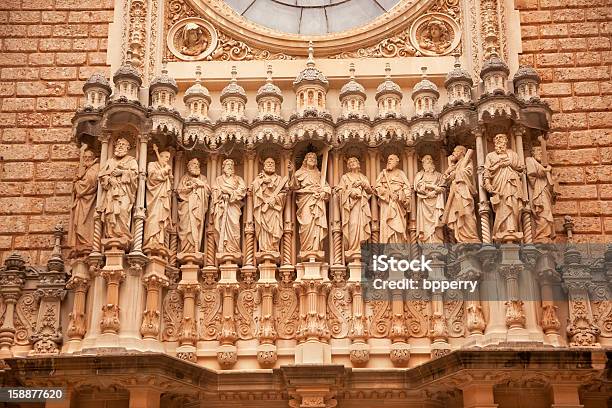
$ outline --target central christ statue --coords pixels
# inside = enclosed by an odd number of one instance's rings
[[[306,259],[313,256],[317,257],[321,257],[322,243],[327,235],[327,228],[326,203],[331,193],[331,188],[324,179],[321,172],[317,167],[317,157],[315,152],[309,152],[306,155],[300,169],[296,171],[292,181],[292,188],[296,189],[297,199],[297,209],[296,213],[299,226],[300,250],[300,257]]]

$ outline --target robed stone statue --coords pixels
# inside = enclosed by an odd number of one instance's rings
[[[417,240],[421,243],[435,244],[442,243],[444,239],[441,219],[444,212],[444,182],[442,174],[436,170],[432,157],[426,154],[421,160],[423,169],[416,174],[414,184],[417,200],[417,211],[416,218]]]
[[[223,174],[216,178],[216,182],[212,191],[212,211],[215,233],[215,240],[217,248],[217,253],[222,256],[229,255],[235,258],[239,258],[242,251],[240,243],[241,234],[240,219],[242,212],[243,200],[246,194],[246,188],[244,180],[235,174],[233,159],[225,159],[222,164],[222,170]]]
[[[530,193],[534,224],[533,241],[537,243],[542,243],[551,242],[555,236],[553,215],[552,211],[553,201],[553,185],[550,165],[544,166],[542,163],[542,150],[539,146],[532,149],[532,157],[526,158],[526,168]]]
[[[463,146],[459,145],[454,148],[453,152],[448,158],[448,167],[444,174],[444,179],[450,183],[450,189],[443,216],[442,223],[448,226],[453,232],[456,243],[476,243],[480,242],[478,235],[476,218],[474,197],[476,190],[473,179],[473,166],[471,158],[473,150],[468,150]]]
[[[130,229],[132,217],[131,213],[137,188],[138,176],[138,165],[136,159],[128,154],[130,144],[125,138],[119,138],[115,143],[113,158],[109,158],[101,169],[99,176],[102,189],[102,198],[101,213],[104,226],[104,238],[109,239],[118,239],[123,246],[127,247],[132,239]]]
[[[504,134],[497,134],[494,138],[495,150],[486,156],[484,172],[484,187],[491,195],[491,201],[495,214],[495,220],[493,228],[493,240],[504,242],[520,241],[524,235],[520,230],[520,216],[525,200],[525,193],[523,189],[521,174],[524,170],[518,155],[508,147],[508,137]]]
[[[171,215],[171,204],[173,179],[172,168],[170,164],[171,152],[165,151],[159,153],[156,144],[153,147],[158,161],[148,163],[146,187],[146,201],[147,215],[144,232],[144,251],[149,252],[165,251],[169,246],[165,239],[166,231],[172,226]]]
[[[296,171],[292,181],[292,186],[295,190],[297,207],[296,213],[299,226],[299,234],[301,257],[309,257],[312,255],[317,255],[322,249],[322,244],[327,235],[327,224],[326,203],[331,193],[331,189],[322,176],[317,166],[317,158],[316,153],[310,152],[306,154],[300,169]]]
[[[258,251],[271,254],[276,257],[280,255],[280,242],[283,232],[283,211],[287,194],[288,178],[276,174],[275,165],[275,160],[271,157],[264,160],[263,170],[255,179],[252,184],[255,230],[258,246]]]
[[[185,253],[199,253],[204,231],[206,213],[208,209],[208,203],[210,192],[210,188],[208,183],[206,177],[202,175],[199,161],[196,157],[188,161],[187,172],[181,179],[177,188],[178,206],[178,233],[180,244],[180,252]]]
[[[360,172],[360,165],[358,157],[350,157],[347,162],[347,166],[349,171],[342,176],[339,184],[336,188],[339,196],[343,237],[343,242],[346,256],[350,259],[360,254],[361,250],[361,243],[370,239],[371,235],[371,219],[370,200],[373,190],[366,176]]]
[[[68,237],[68,244],[74,251],[91,250],[93,243],[94,217],[95,213],[96,196],[98,184],[99,163],[93,151],[87,148],[87,144],[83,144],[81,148],[81,159],[79,167],[73,181],[73,188],[71,226]]]
[[[411,188],[409,181],[404,172],[398,168],[399,162],[398,155],[392,154],[388,156],[386,168],[382,170],[377,179],[375,189],[376,193],[379,198],[380,212],[380,243],[408,243],[407,226],[407,214],[410,210]]]

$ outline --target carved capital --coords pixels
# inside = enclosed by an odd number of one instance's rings
[[[90,281],[88,278],[80,277],[75,275],[70,278],[66,284],[66,288],[72,290],[76,292],[86,292],[89,285]]]
[[[123,270],[106,270],[102,269],[100,273],[102,277],[106,280],[108,284],[118,284],[122,282],[125,278],[126,274]]]

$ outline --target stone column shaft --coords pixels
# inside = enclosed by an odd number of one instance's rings
[[[255,266],[256,241],[255,243],[255,230],[253,212],[253,192],[251,187],[254,176],[255,152],[247,152],[246,157],[245,180],[247,187],[245,212],[244,221],[244,241],[245,248],[244,252],[245,256],[244,261],[244,265]]]
[[[205,258],[205,266],[210,267],[216,265],[216,259],[215,255],[216,251],[215,244],[214,231],[213,218],[210,213],[210,209],[212,205],[210,198],[209,201],[209,209],[206,224],[205,234],[206,239]],[[210,154],[210,171],[208,179],[211,188],[213,187],[217,176],[218,154]]]
[[[413,259],[419,257],[419,250],[416,233],[416,197],[414,189],[412,185],[418,168],[418,160],[415,148],[410,148],[406,150],[405,159],[407,163],[406,167],[407,169],[407,175],[408,179],[411,184],[411,188],[410,211],[408,215],[408,227],[411,256]]]
[[[102,231],[102,226],[101,215],[98,209],[102,204],[102,193],[101,182],[98,180],[96,200],[96,209],[94,221],[93,242],[91,256],[101,258],[101,253],[102,249],[101,245]],[[108,149],[110,134],[105,134],[99,137],[101,142],[100,167],[102,169],[108,159]]]
[[[524,243],[533,243],[533,237],[531,213],[531,205],[529,204],[523,210],[521,213],[521,220],[524,236]],[[525,167],[524,147],[522,137],[525,130],[516,126],[513,130],[516,147],[516,151],[521,164]],[[522,172],[522,182],[523,190],[526,196],[529,194],[527,184],[527,179],[526,172]]]
[[[499,406],[494,401],[493,384],[473,382],[462,388],[463,398],[463,408],[496,408]]]
[[[551,408],[582,408],[585,406],[580,403],[579,392],[580,383],[553,383],[551,385],[553,401]]]
[[[149,136],[144,134],[140,136],[139,142],[138,163],[138,187],[136,195],[134,217],[135,223],[134,232],[134,238],[131,255],[135,254],[138,255],[142,254],[143,237],[144,231],[145,210],[144,206],[145,204],[146,182],[147,151]]]
[[[379,243],[379,233],[380,229],[379,220],[378,203],[375,194],[372,194],[371,199],[371,210],[372,218],[371,223],[372,239],[371,237],[372,243]],[[378,152],[374,149],[369,149],[368,152],[369,173],[368,176],[370,180],[371,185],[375,185],[375,183],[377,176],[377,168]]]
[[[14,342],[15,331],[14,322],[14,317],[15,306],[19,297],[19,293],[3,293],[4,302],[6,303],[5,316],[2,326],[0,328],[0,356],[5,357],[12,357],[11,348]]]
[[[178,151],[174,158],[173,176],[174,180],[173,191],[171,203],[171,215],[173,227],[170,234],[169,249],[170,250],[168,263],[171,268],[177,268],[178,242],[178,198],[176,193],[174,192],[183,174],[184,161],[183,160],[184,154],[182,151]]]
[[[74,289],[74,296],[73,309],[69,316],[70,319],[67,331],[68,338],[71,340],[82,340],[86,332],[86,325],[85,306],[87,290],[89,285],[89,279],[73,275],[73,276],[66,285],[68,289]]]
[[[179,338],[179,342],[181,346],[195,346],[195,342],[197,341],[197,337],[195,321],[195,299],[196,291],[199,285],[196,283],[183,283],[178,286],[179,291],[181,291],[183,295],[183,318],[181,324],[181,332]]]
[[[129,389],[129,408],[160,408],[161,391],[157,389],[143,386],[144,387],[135,387]]]
[[[160,276],[152,274],[154,275],[147,276],[143,279],[146,289],[146,303],[140,330],[143,338],[158,339],[161,323],[160,298],[162,287],[167,286],[168,282],[165,276]]]
[[[367,320],[364,312],[363,293],[363,289],[360,282],[356,282],[349,285],[352,297],[352,308],[351,319],[349,329],[349,337],[351,338],[350,355],[351,362],[356,366],[364,366],[369,360],[369,345],[366,343],[368,336]]]
[[[100,323],[101,329],[103,334],[117,334],[120,328],[119,313],[119,287],[120,283],[125,277],[125,272],[116,269],[114,270],[103,270],[102,275],[107,282],[106,295],[106,304],[102,307],[103,312],[102,319]]]
[[[483,176],[485,157],[485,149],[483,137],[483,130],[479,128],[475,130],[476,144],[477,168],[477,177],[479,201],[478,210],[480,216],[482,241],[486,244],[493,242],[491,238],[490,213],[488,199],[486,191],[483,184]]]

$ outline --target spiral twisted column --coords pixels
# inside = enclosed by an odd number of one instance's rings
[[[141,134],[139,139],[138,162],[138,187],[136,195],[135,211],[134,220],[135,218],[134,237],[132,249],[130,256],[144,256],[142,251],[144,230],[144,222],[146,215],[145,203],[146,183],[147,150],[150,137],[150,135],[146,133]]]
[[[212,200],[209,199],[209,205],[205,233],[206,238],[205,259],[205,263],[206,267],[214,267],[216,263],[215,252],[216,253],[214,231],[214,225],[212,213]],[[207,166],[209,176],[208,178],[211,188],[213,187],[217,176],[218,158],[219,160],[218,154],[215,153],[210,155],[209,165]]]
[[[485,149],[483,135],[483,129],[479,125],[474,132],[476,144],[477,169],[479,202],[478,209],[480,218],[482,239],[483,243],[492,243],[490,220],[490,209],[487,194],[484,186],[483,171],[484,173]]]
[[[411,186],[411,192],[408,225],[408,235],[410,247],[411,257],[414,258],[418,257],[420,252],[417,240],[416,227],[416,195],[413,186]],[[405,152],[405,167],[408,178],[412,182],[415,178],[418,168],[418,160],[415,148],[408,148]]]
[[[255,266],[255,229],[253,217],[253,192],[251,187],[247,188],[246,203],[246,212],[244,232],[245,236],[245,252],[244,265]]]
[[[532,211],[531,204],[531,200],[528,201],[521,213],[521,220],[525,243],[532,243],[533,241],[532,221],[531,212]],[[526,130],[521,126],[514,126],[512,129],[514,135],[517,154],[519,157],[520,162],[524,169],[525,169],[525,159],[523,143],[523,136]],[[523,189],[526,199],[528,194],[526,171],[524,170],[523,171],[521,176]]]
[[[375,194],[372,194],[371,199],[371,212],[372,216],[371,223],[371,242],[375,244],[379,242],[379,233],[380,229],[379,222],[379,218],[378,203]],[[375,185],[375,183],[377,176],[377,171],[379,166],[377,164],[378,156],[378,152],[373,148],[368,149],[367,162],[368,176],[371,185]]]
[[[342,239],[342,229],[341,224],[339,196],[337,192],[333,192],[331,200],[332,212],[332,233],[333,247],[332,260],[334,265],[339,265],[343,264],[343,258],[342,254],[343,250]]]
[[[283,216],[284,220],[283,225],[283,233],[281,247],[282,245],[282,265],[291,265],[292,263],[293,232],[293,226],[291,208],[291,204],[293,200],[293,195],[291,191],[287,193]]]
[[[96,210],[94,218],[94,223],[92,252],[90,254],[91,259],[101,259],[102,255],[102,247],[101,243],[102,233],[102,220],[100,208],[102,204],[102,190],[100,181],[98,181],[96,200]],[[103,168],[108,158],[108,149],[110,137],[110,132],[105,131],[97,138],[101,141],[100,168]]]

